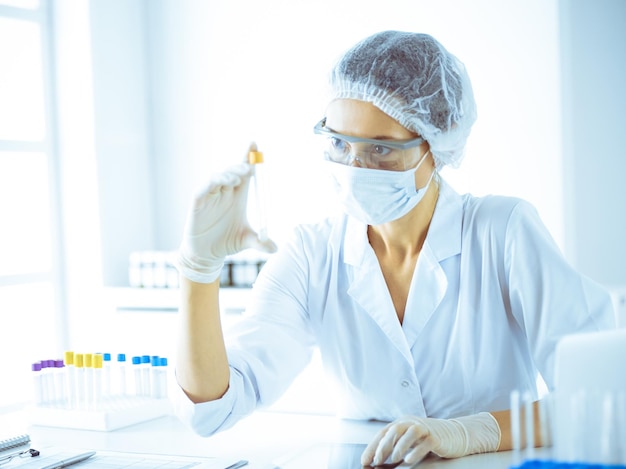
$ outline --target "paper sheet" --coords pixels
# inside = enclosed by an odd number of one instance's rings
[[[67,469],[80,469],[84,468],[95,469],[121,469],[125,468],[140,469],[225,469],[237,461],[220,458],[208,458],[162,455],[104,451],[96,451],[95,455],[85,461],[72,465]],[[5,465],[0,465],[0,469],[40,469],[45,466],[88,451],[84,449],[74,450],[57,448],[43,448],[39,457],[17,458]]]

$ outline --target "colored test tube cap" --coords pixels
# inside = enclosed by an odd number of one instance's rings
[[[250,151],[248,154],[248,162],[251,164],[259,164],[264,162],[263,153],[258,151]]]
[[[95,354],[93,357],[93,368],[99,369],[103,367],[103,356],[100,354]]]

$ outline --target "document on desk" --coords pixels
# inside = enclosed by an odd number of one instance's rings
[[[85,460],[67,467],[69,469],[116,469],[121,468],[144,469],[225,469],[238,462],[232,459],[177,456],[104,451],[96,451],[96,454]],[[63,448],[42,448],[38,457],[19,458],[5,465],[1,465],[0,469],[38,469],[72,457],[85,452],[85,449],[74,450]]]

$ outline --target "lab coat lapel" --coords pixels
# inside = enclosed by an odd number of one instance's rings
[[[348,288],[348,293],[382,330],[392,344],[396,347],[409,363],[413,364],[413,359],[404,333],[396,315],[394,307],[376,256],[367,239],[367,225],[350,218],[348,222],[344,244],[345,262],[352,266],[353,277]]]
[[[408,344],[412,347],[427,323],[442,301],[446,293],[448,285],[447,277],[441,265],[441,261],[452,256],[460,254],[461,246],[463,204],[462,199],[445,181],[441,180],[438,202],[430,225],[428,234],[419,257],[413,277],[406,308],[403,327]]]
[[[448,283],[444,272],[437,259],[427,243],[425,243],[420,254],[414,273],[407,303],[403,326],[405,336],[408,344],[413,345],[426,324],[444,298]]]

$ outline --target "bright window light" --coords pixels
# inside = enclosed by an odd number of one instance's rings
[[[0,140],[41,141],[45,136],[45,111],[43,93],[40,28],[36,23],[10,18],[0,18],[0,61],[2,68],[0,75]]]
[[[42,153],[14,152],[0,152],[0,219],[4,228],[0,231],[0,275],[16,275],[34,272],[49,272],[51,268],[51,243],[48,235],[51,231],[50,220],[50,201],[47,156]]]

